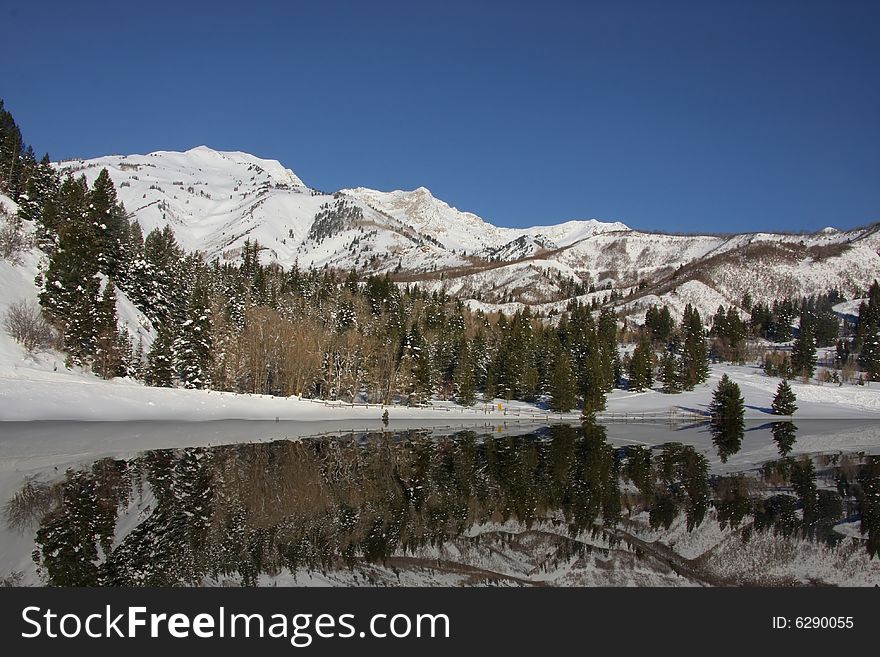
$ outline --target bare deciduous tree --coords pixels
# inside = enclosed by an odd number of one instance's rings
[[[1,205],[0,208],[0,258],[10,261],[13,264],[19,264],[23,253],[30,247],[30,240],[24,229],[21,219],[16,215],[9,215]]]
[[[8,334],[25,348],[30,354],[47,349],[53,344],[55,337],[54,331],[44,319],[38,306],[34,303],[30,303],[25,300],[21,300],[12,304],[3,317],[3,325]]]

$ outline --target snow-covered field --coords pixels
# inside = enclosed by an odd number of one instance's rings
[[[55,420],[165,420],[191,421],[231,419],[320,421],[339,420],[379,420],[386,407],[379,405],[354,405],[337,402],[173,388],[153,388],[128,379],[105,381],[87,372],[66,370],[60,356],[50,354],[35,357],[19,354],[19,362],[0,362],[0,421]],[[770,407],[779,379],[765,376],[757,367],[714,365],[708,381],[692,391],[670,396],[654,390],[635,393],[617,389],[608,396],[606,411],[601,416],[631,414],[635,420],[641,414],[658,415],[675,409],[683,413],[706,414],[718,379],[725,373],[740,386],[746,403],[746,420],[774,420]],[[872,382],[863,386],[790,382],[799,404],[795,419],[880,418],[880,385]],[[530,416],[540,419],[549,413],[525,402],[496,400],[489,404],[480,403],[469,408],[437,400],[427,407],[388,406],[390,420],[435,420],[453,417],[505,419]],[[577,420],[577,412],[562,417]],[[6,356],[12,351],[6,338]]]

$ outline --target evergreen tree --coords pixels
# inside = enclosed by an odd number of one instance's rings
[[[714,442],[718,450],[721,461],[726,462],[729,456],[739,451],[744,430],[744,403],[739,386],[725,374],[720,380],[714,392],[710,408],[711,417],[710,424]]]
[[[649,330],[653,341],[657,343],[666,343],[669,339],[674,328],[674,324],[668,307],[664,305],[659,309],[655,306],[651,306],[646,313],[645,324],[645,328]]]
[[[455,376],[457,391],[457,400],[459,404],[466,406],[471,406],[475,403],[476,391],[474,365],[470,347],[465,339],[460,346],[458,363]]]
[[[97,304],[94,317],[96,340],[96,345],[93,363],[93,370],[103,378],[108,379],[118,375],[123,365],[124,354],[121,349],[119,332],[117,325],[116,299],[115,288],[112,281],[108,279],[101,297]]]
[[[667,352],[662,360],[661,369],[662,392],[668,394],[673,394],[681,392],[681,387],[679,379],[680,368],[677,360],[672,352]]]
[[[681,330],[683,343],[680,367],[680,383],[683,389],[690,390],[700,383],[704,382],[708,376],[708,352],[705,337],[705,331],[698,311],[687,303],[683,316]]]
[[[778,386],[772,404],[773,414],[791,416],[797,410],[795,394],[786,380],[782,380]]]
[[[410,397],[410,404],[415,405],[424,403],[433,393],[432,365],[429,348],[429,344],[423,337],[421,332],[414,326],[408,334],[406,347],[411,359],[412,393]]]
[[[855,339],[855,343],[856,349],[860,349],[865,337],[873,332],[874,334],[880,326],[880,283],[875,279],[868,290],[868,301],[860,303],[859,310],[858,324]]]
[[[151,321],[154,325],[172,321],[179,321],[184,311],[183,295],[187,278],[182,273],[183,251],[178,245],[170,225],[161,230],[155,229],[150,232],[144,242],[144,263],[135,285],[142,290],[143,296],[138,307]]]
[[[611,309],[607,307],[601,311],[596,330],[596,341],[600,354],[603,371],[603,389],[610,392],[615,386],[620,376],[621,369],[617,341],[617,318]]]
[[[498,393],[497,388],[497,377],[494,365],[494,361],[492,361],[487,369],[484,386],[484,399],[488,401],[496,398]]]
[[[89,218],[96,236],[99,266],[101,271],[120,281],[124,269],[123,264],[129,257],[125,250],[128,244],[128,236],[129,226],[125,211],[117,199],[115,187],[106,169],[102,169],[96,179],[89,196]]]
[[[33,174],[28,181],[26,191],[20,200],[19,214],[23,219],[35,222],[37,228],[36,232],[38,245],[49,254],[54,249],[58,228],[58,196],[60,188],[60,177],[52,165],[47,154],[35,168]]]
[[[795,315],[795,307],[790,299],[785,299],[780,302],[774,301],[771,312],[772,316],[768,332],[768,336],[775,342],[787,342],[792,339],[792,325]]]
[[[602,353],[596,348],[590,350],[584,366],[584,386],[582,391],[583,403],[582,413],[584,417],[589,418],[602,411],[606,405],[606,386],[607,368],[602,359]]]
[[[859,356],[859,361],[866,371],[868,375],[868,379],[872,381],[880,381],[880,338],[876,324],[870,320],[864,325],[861,349]]]
[[[61,331],[70,364],[85,365],[96,353],[99,328],[96,317],[100,287],[99,270],[94,232],[88,221],[88,189],[84,176],[76,179],[68,175],[59,192],[59,208],[60,226],[55,249],[50,254],[46,271],[36,279],[41,283],[40,303],[52,323]]]
[[[550,408],[555,412],[567,412],[574,408],[576,401],[576,390],[569,359],[560,347],[554,360],[550,388]]]
[[[728,377],[725,373],[719,381],[713,393],[712,401],[709,408],[713,421],[722,422],[732,422],[743,423],[744,413],[744,403],[739,386]]]
[[[632,391],[641,391],[645,389],[649,389],[653,384],[653,352],[650,342],[644,336],[635,349],[632,355],[629,366],[629,389]]]
[[[798,335],[793,344],[791,355],[791,365],[793,370],[797,375],[810,378],[814,375],[817,362],[816,346],[815,341],[811,327],[802,325]]]
[[[160,324],[155,338],[147,356],[145,380],[148,385],[160,387],[172,387],[174,376],[174,339],[169,324]]]
[[[116,372],[116,376],[123,377],[137,377],[141,365],[140,361],[141,353],[136,351],[133,338],[126,327],[116,332],[116,351],[119,355],[119,364]]]
[[[71,364],[86,365],[97,352],[99,331],[98,316],[96,309],[99,303],[99,297],[100,281],[96,276],[85,280],[75,289],[78,294],[73,300],[68,314],[63,325],[63,334],[64,348],[69,354]]]
[[[0,190],[7,194],[12,200],[18,201],[23,190],[24,172],[27,165],[26,151],[21,132],[10,112],[6,110],[2,100],[0,100]]]
[[[181,326],[174,348],[177,365],[178,377],[185,388],[205,388],[210,382],[210,373],[213,359],[212,348],[213,344],[208,295],[205,287],[197,286],[193,293],[187,308],[187,317]]]

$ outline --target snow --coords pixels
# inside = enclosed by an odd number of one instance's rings
[[[428,189],[382,192],[358,187],[340,192],[363,211],[363,220],[316,244],[307,238],[317,211],[337,198],[310,190],[297,175],[277,161],[200,146],[184,152],[160,151],[144,155],[114,156],[57,164],[61,172],[84,173],[90,183],[107,167],[121,200],[146,231],[169,224],[186,250],[200,250],[209,258],[236,260],[246,239],[257,240],[265,247],[261,258],[290,267],[364,267],[368,257],[379,256],[372,269],[391,272],[399,265],[424,287],[468,299],[471,308],[511,313],[530,303],[538,313],[561,312],[568,301],[559,299],[559,280],[611,281],[624,293],[643,279],[653,284],[680,266],[702,260],[700,275],[669,282],[617,303],[624,315],[639,320],[649,305],[667,304],[677,319],[688,302],[699,310],[706,323],[719,305],[738,305],[745,291],[756,301],[838,289],[850,294],[865,289],[880,271],[880,237],[874,228],[845,231],[827,228],[812,235],[661,235],[632,230],[620,222],[578,221],[519,229],[499,227],[434,197]],[[147,449],[280,439],[386,428],[381,419],[388,409],[388,431],[419,428],[519,433],[552,421],[579,422],[578,413],[550,414],[530,404],[498,400],[468,408],[437,400],[425,408],[351,404],[196,390],[152,388],[127,378],[105,381],[84,370],[64,367],[65,354],[51,351],[31,355],[0,330],[0,500],[8,499],[28,475],[90,462],[98,457],[133,455]],[[756,366],[713,365],[708,382],[679,395],[614,390],[601,416],[612,444],[686,442],[706,455],[713,473],[740,471],[777,456],[775,445],[763,437],[767,423],[780,419],[768,411],[779,379],[768,377]],[[640,531],[644,540],[663,540],[687,558],[705,557],[717,572],[733,575],[745,568],[757,568],[769,578],[802,580],[804,573],[817,573],[825,582],[870,583],[879,577],[873,562],[810,544],[796,545],[799,561],[768,560],[766,538],[758,537],[745,549],[734,533],[706,522],[698,532],[687,533],[678,524],[666,532]],[[440,559],[463,560],[478,569],[504,574],[507,583],[537,582],[579,584],[682,584],[680,576],[632,566],[631,553],[602,553],[543,572],[521,554],[492,542],[497,532],[508,531],[537,541],[531,530],[560,531],[553,526],[531,527],[483,525],[471,528],[472,535],[486,536],[486,547],[473,549],[462,543],[424,549],[417,557],[431,563]],[[799,407],[794,419],[799,429],[793,455],[853,450],[880,452],[880,387],[791,382]],[[713,389],[724,373],[739,385],[745,399],[748,426],[742,450],[722,465],[705,429],[688,431],[656,421],[672,412],[693,419],[706,415]],[[32,249],[16,265],[0,260],[0,317],[19,299],[37,303],[35,279],[45,255]],[[376,578],[412,583],[464,583],[467,577],[411,564],[403,569],[370,566]],[[15,570],[31,571],[32,539],[4,531],[0,575]],[[154,333],[151,324],[118,289],[118,322],[148,349]],[[271,583],[352,583],[349,574],[282,573]],[[860,299],[834,306],[840,316],[855,316]],[[757,258],[748,248],[778,246],[779,252]],[[469,257],[490,255],[506,261],[491,264]],[[602,290],[579,298],[586,303],[609,294]],[[13,213],[18,208],[2,194],[0,204]],[[136,523],[136,508],[121,523]]]
[[[154,388],[126,379],[103,380],[87,373],[42,371],[18,368],[0,377],[0,421],[51,420],[164,420],[197,421],[228,419],[267,420],[281,419],[314,422],[332,420],[359,420],[380,421],[384,408],[389,410],[390,419],[459,420],[508,419],[512,421],[526,411],[534,414],[535,419],[544,419],[549,414],[526,404],[502,401],[502,411],[497,410],[497,404],[485,409],[482,405],[466,408],[450,403],[438,401],[428,408],[413,408],[404,406],[360,405],[315,400],[176,388]],[[573,413],[564,416],[576,421],[579,415]]]
[[[861,304],[869,302],[867,298],[856,298],[856,299],[839,303],[833,306],[833,311],[839,316],[850,321],[856,321],[859,316],[859,309]]]
[[[223,152],[200,146],[184,152],[159,151],[145,155],[112,156],[57,164],[61,172],[84,173],[90,182],[106,167],[117,188],[120,199],[146,232],[170,223],[184,248],[202,251],[206,258],[235,261],[246,239],[260,241],[263,262],[275,261],[284,266],[354,268],[380,273],[398,273],[408,282],[419,282],[483,304],[516,303],[534,305],[558,304],[562,299],[560,280],[599,285],[608,280],[618,289],[630,288],[645,280],[650,286],[644,293],[674,304],[676,290],[691,281],[700,282],[715,293],[695,295],[697,309],[706,317],[720,304],[737,305],[747,291],[755,301],[770,302],[776,297],[809,294],[837,289],[848,295],[867,288],[880,271],[880,236],[874,227],[845,231],[823,230],[813,234],[668,235],[632,230],[622,223],[590,219],[521,228],[497,227],[473,213],[460,210],[433,195],[426,187],[388,192],[358,187],[343,190],[332,196],[309,189],[301,178],[278,162],[239,152]],[[362,210],[364,219],[317,244],[307,239],[317,211],[342,197]],[[620,302],[619,309],[637,319],[645,311],[639,297]],[[668,278],[678,267],[697,263],[696,277]],[[813,252],[812,247],[835,247]]]
[[[740,388],[745,401],[745,419],[772,421],[779,418],[771,413],[770,406],[780,379],[766,376],[757,366],[739,366],[724,364],[711,365],[709,379],[691,391],[670,395],[654,390],[636,393],[616,389],[607,398],[607,412],[658,413],[668,412],[670,408],[679,408],[702,414],[707,414],[712,393],[720,378],[726,373]],[[880,420],[880,384],[870,383],[865,386],[809,383],[790,380],[790,384],[797,398],[798,409],[794,420],[805,419],[815,420],[826,419],[867,418]]]

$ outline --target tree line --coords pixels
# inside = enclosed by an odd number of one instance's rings
[[[765,306],[745,300],[751,315],[747,323],[734,308],[719,308],[708,332],[698,311],[689,304],[677,324],[666,306],[648,308],[644,323],[632,337],[637,346],[631,354],[620,355],[621,324],[610,303],[600,307],[571,300],[563,312],[549,319],[535,316],[528,307],[511,315],[482,313],[442,293],[396,284],[386,276],[262,263],[259,243],[246,241],[234,262],[207,259],[180,246],[170,225],[145,232],[120,203],[107,170],[102,170],[90,186],[84,176],[60,176],[46,156],[37,164],[9,113],[0,106],[0,187],[20,205],[19,217],[33,224],[37,246],[46,254],[46,264],[38,277],[42,313],[56,329],[71,366],[89,367],[102,377],[132,376],[154,386],[177,386],[274,395],[420,404],[435,395],[471,406],[479,396],[534,401],[545,395],[556,412],[580,407],[588,417],[604,409],[606,394],[617,386],[642,391],[659,380],[666,394],[690,390],[707,379],[710,358],[737,360],[747,336],[789,340],[796,307],[800,312],[800,329],[788,361],[774,373],[788,377],[814,369],[816,345],[835,343],[845,359],[857,352],[871,379],[878,377],[876,328],[880,313],[880,288],[874,283],[853,336],[845,341],[830,307],[840,299],[830,294],[796,302],[788,299]],[[153,338],[150,345],[117,326],[118,289],[150,320]],[[355,210],[326,208],[319,211],[317,240]]]

